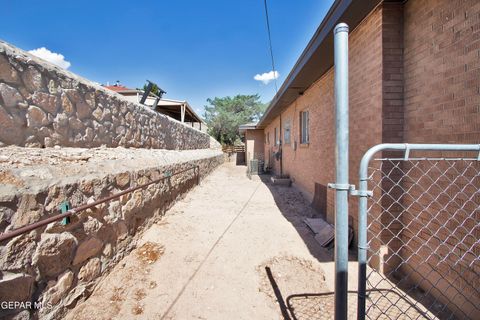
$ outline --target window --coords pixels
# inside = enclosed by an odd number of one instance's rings
[[[278,139],[278,130],[275,126],[274,133],[274,145],[278,145],[279,144]]]
[[[283,138],[284,144],[290,144],[291,142],[291,131],[290,126],[291,128],[290,121],[291,120],[287,120],[284,125],[284,140]]]
[[[309,112],[307,111],[304,111],[300,112],[300,138],[301,144],[308,144],[309,142]]]

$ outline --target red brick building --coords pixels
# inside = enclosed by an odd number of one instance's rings
[[[356,0],[339,0],[334,3],[254,130],[263,129],[263,135],[255,135],[263,144],[266,165],[272,167],[275,174],[288,174],[295,186],[317,205],[329,222],[334,222],[334,193],[325,186],[335,180],[335,125],[333,51],[333,29],[340,21],[349,24],[349,60],[350,182],[358,186],[358,172],[360,159],[369,148],[380,143],[455,143],[480,144],[480,0],[410,0],[406,1]],[[350,224],[357,232],[357,202],[355,198],[350,202]],[[280,159],[274,156],[281,149]]]
[[[324,209],[329,220],[333,219],[333,191],[325,191],[327,183],[334,181],[335,174],[334,157],[335,135],[334,112],[333,29],[338,22],[345,22],[350,26],[349,45],[350,170],[351,183],[357,184],[359,160],[370,147],[380,143],[480,143],[480,2],[475,0],[411,0],[407,1],[353,0],[349,1],[336,1],[322,22],[255,129],[263,129],[264,135],[256,135],[264,146],[264,159],[277,173],[289,174],[295,185],[313,200],[315,190],[320,191]],[[356,203],[352,202],[352,224],[356,225]],[[283,149],[281,161],[272,156],[279,148]],[[302,115],[305,123],[302,136]]]

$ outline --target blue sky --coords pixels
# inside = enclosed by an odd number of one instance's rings
[[[130,1],[116,0],[78,1],[2,0],[2,13],[0,21],[0,38],[27,51],[43,47],[60,54],[71,64],[69,70],[91,80],[101,83],[113,83],[117,80],[129,87],[141,87],[148,78],[167,91],[166,98],[186,100],[201,114],[208,97],[259,93],[264,102],[268,102],[276,92],[273,81],[267,84],[254,80],[255,75],[272,71],[263,5],[263,0],[248,0],[160,1],[148,0]],[[279,87],[293,66],[334,0],[268,0],[269,12],[276,68],[279,73],[278,83]]]

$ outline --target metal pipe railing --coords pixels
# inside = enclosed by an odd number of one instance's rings
[[[410,151],[472,151],[478,152],[477,158],[480,162],[480,145],[470,144],[409,144],[405,143],[391,144],[386,143],[374,146],[365,153],[361,160],[359,168],[359,188],[358,193],[359,197],[358,220],[358,292],[357,319],[364,320],[366,316],[366,300],[367,256],[368,246],[367,231],[368,195],[369,197],[368,182],[369,178],[368,173],[368,167],[371,160],[376,153],[383,151],[406,151],[403,160],[409,160]]]
[[[197,165],[176,172],[172,174],[167,175],[168,172],[164,172],[164,176],[160,178],[138,186],[132,187],[120,192],[104,198],[95,201],[91,203],[82,205],[76,208],[71,209],[63,213],[55,215],[46,219],[18,228],[9,232],[4,233],[0,234],[0,242],[7,240],[22,234],[28,232],[64,218],[69,217],[80,212],[117,198],[122,197],[121,196],[160,182],[170,178],[173,176],[192,170],[197,171],[197,185],[199,182],[199,166]]]

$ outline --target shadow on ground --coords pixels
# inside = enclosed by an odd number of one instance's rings
[[[394,290],[382,288],[367,290],[366,308],[369,319],[386,318],[394,319],[407,317],[411,319],[437,317],[443,319],[452,312],[444,308],[433,308],[435,300],[428,293],[403,286],[401,279],[388,277],[387,281]],[[334,256],[333,245],[324,249],[315,239],[313,233],[304,222],[304,218],[324,218],[323,214],[316,211],[296,188],[274,185],[270,179],[271,175],[259,175],[260,180],[267,186],[283,216],[293,225],[312,255],[320,262],[334,262]],[[283,317],[288,320],[319,319],[334,319],[334,292],[300,293],[284,297],[274,277],[275,271],[267,266],[265,271],[271,285]],[[348,319],[356,319],[357,291],[348,291]],[[357,261],[357,251],[351,247],[349,251],[349,261]],[[426,306],[431,306],[427,310]]]
[[[327,320],[334,319],[334,292],[292,294],[284,298],[270,268],[265,266],[265,271],[270,282],[284,320]],[[366,308],[369,319],[397,319],[404,318],[413,319],[428,318],[425,311],[418,307],[414,300],[409,299],[394,290],[386,289],[373,289],[366,292]],[[348,319],[357,319],[357,291],[348,291]]]
[[[320,245],[315,239],[313,233],[303,221],[304,218],[325,218],[324,214],[317,211],[306,200],[299,190],[293,187],[290,187],[275,185],[271,182],[271,175],[258,175],[263,184],[265,184],[271,193],[278,208],[282,214],[295,228],[303,240],[312,255],[320,262],[332,262],[334,253],[333,244],[326,248],[320,246]],[[350,249],[349,256],[349,261],[356,261],[356,251]]]

